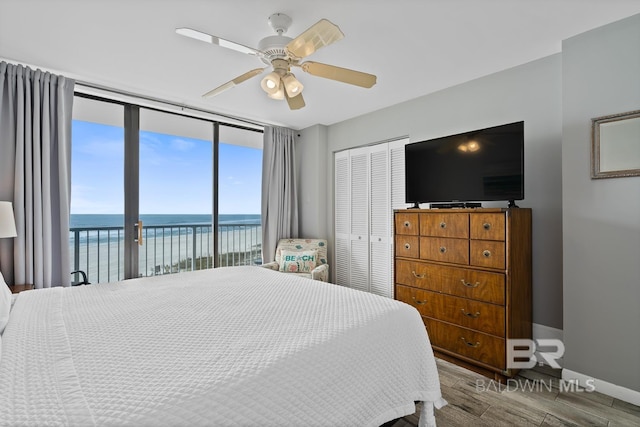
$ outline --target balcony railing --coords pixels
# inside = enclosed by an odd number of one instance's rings
[[[143,230],[143,244],[139,249],[139,276],[142,277],[210,268],[214,266],[213,236],[211,232],[212,228],[211,224],[183,224],[179,225],[157,225],[145,226]],[[72,271],[85,270],[90,283],[110,282],[124,279],[124,227],[76,227],[70,229],[70,244],[72,264]],[[250,265],[261,263],[261,226],[257,224],[224,224],[218,226],[217,266]],[[80,281],[79,277],[74,277],[74,282]]]

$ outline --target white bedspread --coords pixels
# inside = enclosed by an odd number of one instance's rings
[[[16,425],[247,426],[373,426],[415,412],[414,401],[427,401],[423,423],[433,423],[433,405],[443,405],[434,357],[418,312],[406,304],[335,285],[303,279],[257,267],[234,267],[96,285],[27,291],[18,296],[2,339],[2,354],[0,360],[0,425]]]

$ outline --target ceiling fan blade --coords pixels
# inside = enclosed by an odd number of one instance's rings
[[[301,109],[302,108],[306,105],[304,101],[303,97],[301,93],[293,97],[289,97],[285,90],[284,94],[290,109],[293,110]]]
[[[177,28],[175,33],[188,37],[234,50],[243,53],[256,56],[263,56],[263,52],[225,39],[205,33],[189,28]]]
[[[312,75],[330,79],[358,86],[366,88],[370,88],[376,84],[377,78],[375,75],[353,70],[326,64],[308,61],[299,65],[304,71]]]
[[[296,59],[301,59],[310,55],[319,49],[342,39],[344,35],[338,26],[325,19],[322,19],[287,44],[286,48],[288,55]]]
[[[222,85],[206,93],[202,96],[206,98],[215,96],[243,82],[249,79],[262,73],[267,67],[261,68],[254,69],[245,73]]]

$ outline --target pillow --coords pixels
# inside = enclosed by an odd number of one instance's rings
[[[0,274],[0,335],[3,332],[8,321],[11,307],[12,294],[1,273]]]
[[[280,271],[286,272],[305,273],[310,273],[316,266],[318,255],[317,250],[301,251],[292,251],[282,250],[281,253]]]

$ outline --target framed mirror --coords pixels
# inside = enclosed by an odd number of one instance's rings
[[[591,178],[602,178],[640,176],[640,110],[600,117],[592,119],[592,150],[591,161],[592,165]]]

